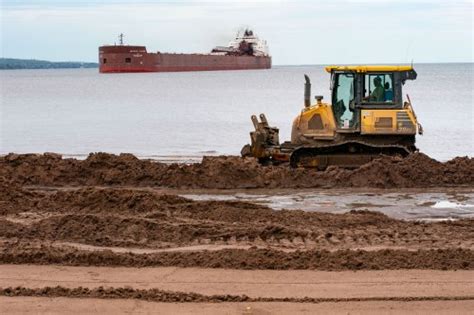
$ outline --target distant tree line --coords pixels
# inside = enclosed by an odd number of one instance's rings
[[[53,62],[41,60],[36,60],[32,59],[30,60],[24,59],[4,58],[0,58],[0,70],[19,69],[51,69],[74,68],[97,68],[99,64],[88,62]]]

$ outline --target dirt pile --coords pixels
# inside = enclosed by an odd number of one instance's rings
[[[283,270],[306,269],[331,271],[350,270],[421,269],[454,270],[461,269],[474,270],[474,251],[467,249],[453,249],[419,250],[415,251],[386,249],[377,251],[347,250],[330,251],[324,250],[320,251],[315,250],[288,252],[269,249],[227,249],[215,251],[201,251],[167,252],[148,254],[116,253],[108,250],[98,251],[88,251],[64,247],[60,248],[49,246],[38,246],[22,243],[4,244],[0,256],[0,263],[7,264],[51,264],[75,266],[109,266],[140,267],[163,266],[217,268],[244,269],[262,269]]]
[[[12,179],[16,182],[23,184],[53,185],[125,185],[129,183],[143,182],[149,185],[156,185],[154,175],[163,173],[166,169],[166,165],[159,163],[155,163],[148,161],[143,161],[130,154],[125,154],[115,155],[103,153],[90,154],[88,158],[84,160],[68,159],[63,159],[61,155],[50,153],[46,153],[42,155],[34,154],[10,154],[5,156],[0,159],[0,177],[3,176],[7,179]]]
[[[18,296],[61,297],[88,298],[127,299],[136,299],[159,302],[195,302],[236,302],[253,301],[245,295],[240,296],[236,295],[215,295],[209,296],[196,293],[167,291],[156,289],[134,289],[129,287],[121,288],[106,288],[102,287],[90,289],[82,287],[74,288],[69,288],[57,286],[55,287],[36,288],[34,289],[22,287],[8,288],[0,288],[0,295],[13,297]]]
[[[429,186],[446,186],[462,184],[473,186],[474,182],[474,159],[466,157],[458,157],[444,163],[439,162],[430,158],[423,154],[413,154],[404,159],[394,158],[385,158],[375,160],[353,171],[353,175],[348,178],[353,186],[360,187],[372,186],[377,187],[420,187],[424,185]]]
[[[42,196],[37,193],[22,189],[22,187],[16,183],[10,180],[0,177],[0,216],[13,213],[17,213],[34,209],[36,203]]]
[[[381,157],[355,170],[348,170],[332,167],[323,172],[309,169],[292,169],[285,165],[263,167],[253,159],[243,159],[235,156],[205,157],[201,163],[191,164],[174,164],[170,165],[146,160],[140,160],[129,154],[114,155],[103,153],[93,153],[86,160],[64,159],[59,155],[50,153],[41,155],[26,155],[10,154],[0,158],[0,177],[25,185],[67,186],[90,185],[154,186],[178,188],[212,188],[216,189],[253,188],[368,187],[394,188],[401,187],[419,187],[470,186],[474,185],[474,159],[466,157],[459,157],[444,163],[438,162],[421,153],[413,154],[404,159],[389,157]]]
[[[31,191],[16,185],[6,185],[1,196],[19,196],[19,198],[3,198],[0,208],[0,237],[18,240],[62,241],[99,246],[115,246],[153,248],[163,248],[189,246],[198,244],[243,245],[290,249],[337,249],[378,247],[387,248],[403,246],[411,249],[428,248],[446,248],[455,247],[470,248],[474,246],[474,220],[468,219],[450,222],[430,223],[396,220],[379,213],[367,211],[353,211],[343,214],[335,214],[289,210],[273,210],[265,206],[245,202],[225,201],[194,201],[174,195],[162,195],[149,190],[110,188],[90,188],[50,191]]]
[[[279,298],[275,297],[251,297],[244,295],[205,295],[192,292],[182,292],[168,291],[156,289],[136,289],[128,287],[107,287],[109,288],[100,287],[91,289],[82,287],[70,288],[59,286],[54,287],[34,288],[16,287],[0,288],[0,296],[18,297],[25,296],[44,297],[89,298],[112,299],[133,299],[160,302],[181,303],[185,302],[198,303],[241,302],[290,302],[297,303],[350,302],[373,301],[401,301],[405,302],[422,301],[450,301],[473,300],[474,296],[424,296],[376,297],[334,298],[320,298],[306,297],[302,298],[292,297]]]

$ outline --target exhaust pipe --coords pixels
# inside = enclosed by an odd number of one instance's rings
[[[305,80],[304,91],[304,105],[305,107],[309,107],[311,104],[311,83],[309,78],[308,75],[305,74],[304,76]]]

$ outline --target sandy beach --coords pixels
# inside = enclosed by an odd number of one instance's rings
[[[474,223],[472,218],[437,220],[400,220],[367,208],[338,213],[281,209],[276,211],[264,204],[237,200],[194,200],[182,196],[224,192],[228,195],[234,189],[244,189],[251,194],[254,189],[264,189],[268,195],[277,187],[286,187],[289,194],[301,187],[319,189],[347,189],[346,195],[377,188],[461,191],[457,198],[470,193],[474,182],[474,160],[460,157],[442,164],[420,154],[405,159],[383,158],[355,170],[332,168],[325,171],[294,169],[283,166],[263,167],[251,160],[234,157],[205,158],[201,164],[168,164],[138,159],[130,155],[92,154],[86,160],[65,159],[55,154],[40,155],[8,155],[0,158],[0,248],[0,271],[1,312],[6,313],[21,313],[25,307],[43,312],[112,313],[117,310],[151,312],[158,309],[163,313],[207,313],[252,314],[336,312],[343,313],[404,313],[409,310],[421,313],[469,313],[474,304]]]

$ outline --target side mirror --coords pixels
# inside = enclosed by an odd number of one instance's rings
[[[405,84],[406,80],[416,80],[417,76],[417,72],[415,70],[411,70],[409,71],[401,72],[400,75],[400,77],[402,84]]]

